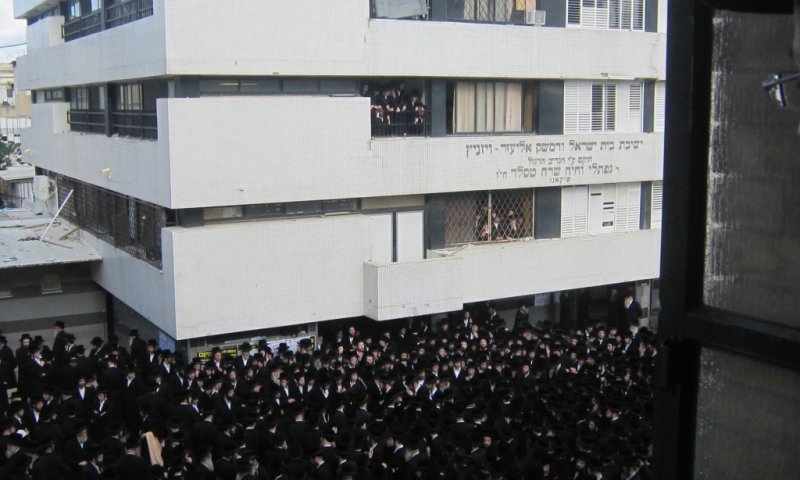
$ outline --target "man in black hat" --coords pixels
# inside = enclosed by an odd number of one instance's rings
[[[149,462],[141,457],[141,438],[137,435],[132,434],[127,440],[125,444],[126,449],[125,454],[117,463],[121,480],[150,480],[152,476]]]
[[[80,470],[79,476],[79,480],[99,480],[101,477],[101,465],[103,464],[104,454],[102,446],[98,444],[90,444],[87,452],[88,460],[87,464],[83,465]]]
[[[13,350],[8,346],[6,337],[0,334],[0,375],[5,382],[7,388],[12,388],[16,386],[16,382],[15,369],[17,365]]]
[[[246,370],[252,367],[253,363],[253,359],[251,355],[252,347],[249,342],[243,342],[239,347],[239,354],[233,362],[234,367],[240,375],[244,375]]]
[[[52,346],[52,350],[56,362],[60,363],[63,358],[66,343],[65,338],[66,334],[65,330],[65,323],[62,321],[56,321],[54,325],[54,340]]]
[[[124,421],[128,429],[131,434],[138,434],[141,423],[141,417],[139,413],[138,398],[145,393],[145,387],[143,383],[137,376],[137,367],[133,364],[127,365],[127,374],[124,381],[122,403]]]
[[[70,467],[74,475],[77,475],[81,467],[88,462],[88,445],[89,439],[88,428],[85,423],[79,423],[75,430],[62,446],[62,455],[66,464]]]
[[[146,343],[139,335],[138,329],[131,329],[129,333],[129,340],[130,354],[131,358],[135,361],[142,362],[146,354],[147,348]]]

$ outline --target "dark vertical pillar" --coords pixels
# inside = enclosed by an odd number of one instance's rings
[[[113,103],[115,99],[111,98],[113,92],[113,88],[108,84],[104,84],[103,86],[99,87],[102,91],[105,98],[104,123],[104,130],[107,136],[112,135],[111,118],[111,112]]]
[[[445,230],[446,208],[447,203],[445,195],[431,195],[426,198],[425,216],[426,224],[426,249],[438,249],[445,247]]]
[[[559,135],[563,134],[564,103],[564,82],[560,80],[547,80],[539,82],[538,96],[536,117],[535,121],[537,133],[543,135]]]
[[[447,0],[431,0],[430,20],[437,21],[447,21]]]
[[[537,0],[537,10],[542,10],[546,11],[546,18],[545,27],[566,27],[566,22],[567,18],[566,11],[566,6],[567,2],[564,0]]]
[[[535,188],[534,238],[538,239],[549,238],[560,238],[561,206],[561,187]]]
[[[657,32],[658,16],[658,5],[659,1],[666,1],[664,0],[645,0],[645,8],[644,27],[646,32]]]
[[[431,83],[431,137],[442,137],[446,135],[446,82],[443,80],[433,80]]]
[[[640,212],[640,230],[650,229],[651,223],[652,201],[652,182],[642,182],[641,187]]]
[[[644,82],[643,97],[643,108],[642,112],[643,118],[643,132],[650,133],[654,131],[654,119],[655,83],[652,79]]]

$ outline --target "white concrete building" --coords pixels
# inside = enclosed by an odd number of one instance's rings
[[[341,0],[337,1],[241,0],[223,8],[213,0],[15,0],[15,16],[28,19],[28,54],[18,59],[18,87],[33,91],[32,127],[22,138],[26,159],[52,178],[61,198],[76,190],[65,212],[104,259],[92,268],[94,280],[115,298],[116,315],[147,320],[169,342],[361,316],[382,320],[454,311],[465,303],[656,279],[659,266],[665,59],[665,5],[659,0]],[[378,107],[404,105],[409,109],[396,113]],[[386,89],[402,92],[399,99],[386,98]]]

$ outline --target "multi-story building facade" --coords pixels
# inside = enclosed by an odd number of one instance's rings
[[[74,192],[63,213],[104,258],[93,267],[93,276],[126,315],[146,318],[163,336],[178,340],[362,316],[382,320],[453,311],[467,303],[658,278],[665,65],[665,6],[658,0],[515,0],[419,1],[348,0],[325,2],[242,0],[223,9],[211,0],[15,0],[15,16],[28,19],[28,54],[18,60],[20,87],[33,91],[32,128],[22,136],[27,159],[53,180],[61,199]]]

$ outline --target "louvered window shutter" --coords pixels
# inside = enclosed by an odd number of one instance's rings
[[[662,211],[663,189],[663,181],[655,181],[652,183],[651,198],[651,204],[652,208],[651,215],[651,229],[661,229],[662,223]]]
[[[654,100],[654,132],[664,132],[665,124],[665,82],[660,81],[655,83]]]

